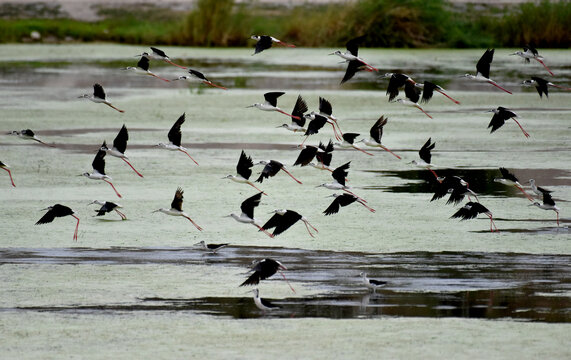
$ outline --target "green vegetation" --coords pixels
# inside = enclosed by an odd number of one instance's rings
[[[519,47],[528,43],[541,47],[569,47],[571,40],[571,1],[529,3],[506,7],[474,5],[453,6],[445,0],[362,0],[345,4],[313,5],[308,4],[291,8],[253,4],[235,4],[234,0],[198,0],[196,9],[187,14],[149,6],[127,11],[119,9],[101,9],[99,15],[104,19],[96,22],[83,22],[66,19],[34,19],[0,20],[0,43],[30,41],[30,33],[37,30],[42,36],[42,41],[106,41],[137,44],[213,46],[247,46],[252,43],[247,40],[251,34],[270,34],[300,46],[338,46],[356,35],[367,34],[366,47]]]

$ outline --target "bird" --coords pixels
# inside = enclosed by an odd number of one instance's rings
[[[256,181],[262,183],[263,179],[267,179],[267,178],[275,176],[281,169],[287,174],[294,180],[299,184],[302,184],[302,182],[295,178],[285,167],[282,163],[274,160],[263,160],[257,163],[258,164],[265,165],[260,175]]]
[[[99,149],[92,163],[93,173],[86,172],[81,175],[93,180],[101,180],[109,184],[113,189],[118,197],[122,198],[121,194],[117,191],[115,187],[110,180],[112,178],[105,174],[105,158],[106,152],[100,149]]]
[[[429,138],[419,151],[420,160],[414,160],[410,162],[412,164],[418,167],[427,169],[427,170],[431,171],[434,176],[438,179],[438,176],[435,171],[430,168],[436,166],[431,163],[431,150],[435,148],[435,142],[431,144],[431,138]]]
[[[491,221],[490,226],[490,231],[494,232],[492,225],[495,229],[495,231],[499,231],[495,224],[493,220],[492,214],[486,207],[481,204],[477,202],[467,202],[464,206],[451,216],[451,218],[459,218],[462,220],[466,220],[476,218],[478,214],[484,214],[489,217],[490,221]]]
[[[360,151],[368,155],[373,156],[373,154],[366,151],[360,148],[355,145],[355,139],[361,134],[357,133],[344,133],[342,136],[343,140],[341,143],[337,142],[333,145],[337,145],[338,147],[345,148],[352,148],[356,150]]]
[[[204,250],[209,251],[214,254],[219,250],[229,245],[228,243],[218,244],[206,244],[205,241],[201,241],[193,245],[201,245]]]
[[[253,225],[270,237],[274,236],[262,228],[262,226],[258,224],[258,220],[254,216],[254,208],[258,206],[261,200],[262,192],[260,192],[255,195],[248,198],[242,202],[240,207],[242,212],[239,216],[237,213],[232,213],[227,217],[232,217],[237,221],[241,223],[251,224]]]
[[[72,209],[66,206],[60,204],[56,204],[42,210],[43,211],[48,210],[34,225],[38,225],[50,223],[57,217],[72,216],[77,220],[76,226],[73,237],[73,241],[77,241],[78,236],[77,236],[80,219],[77,217]]]
[[[406,82],[404,87],[405,93],[405,99],[400,98],[395,101],[401,104],[407,106],[415,107],[421,111],[432,120],[434,118],[426,112],[418,103],[420,96],[421,91],[414,84],[410,82]]]
[[[182,69],[186,69],[186,67],[177,64],[171,61],[164,51],[154,47],[150,47],[151,51],[151,53],[145,52],[137,56],[145,57],[149,57],[152,59],[162,60],[170,64],[180,68]]]
[[[504,88],[497,84],[494,80],[490,79],[490,66],[493,60],[494,49],[487,49],[481,57],[477,63],[476,68],[477,72],[476,75],[466,74],[462,76],[475,81],[487,82],[492,85],[510,94],[512,94],[510,91]]]
[[[411,77],[405,74],[399,73],[385,73],[383,77],[385,78],[389,78],[389,82],[386,93],[389,97],[388,101],[393,102],[399,94],[399,89],[403,87],[408,83],[415,85],[416,83]]]
[[[541,209],[546,210],[553,210],[556,214],[557,218],[556,219],[558,227],[559,225],[559,214],[560,208],[556,206],[555,202],[549,192],[543,192],[543,203],[541,204],[538,202],[534,202],[528,206],[535,206]]]
[[[249,180],[252,173],[253,162],[251,158],[245,154],[243,149],[241,153],[236,167],[237,175],[232,175],[230,174],[222,179],[229,179],[235,182],[247,184],[251,186],[263,194],[266,195],[263,191],[256,187],[254,183]]]
[[[530,137],[529,133],[526,132],[521,125],[517,120],[518,115],[514,112],[509,109],[500,106],[498,108],[487,111],[495,113],[494,114],[488,126],[491,130],[490,133],[492,133],[504,125],[505,121],[510,119],[514,120],[521,130],[526,138]]]
[[[355,60],[361,63],[367,67],[374,71],[378,71],[378,69],[365,62],[363,59],[358,56],[358,52],[359,44],[365,39],[365,35],[360,36],[350,40],[346,43],[346,47],[347,51],[346,52],[342,52],[338,50],[328,55],[336,55],[344,59],[344,62],[349,62]]]
[[[181,131],[181,126],[185,121],[185,113],[183,113],[172,126],[168,133],[168,137],[170,144],[160,143],[155,146],[167,150],[175,151],[179,151],[184,153],[197,165],[199,165],[196,160],[194,160],[185,147],[181,146],[181,140],[182,136]]]
[[[307,145],[309,146],[303,146],[296,160],[293,165],[294,166],[300,165],[301,167],[309,165],[316,155],[319,150],[319,148],[315,146]]]
[[[385,286],[387,283],[386,281],[382,281],[368,278],[366,273],[361,271],[360,275],[362,278],[363,282],[367,288],[373,291],[373,293],[376,292],[377,288]]]
[[[309,136],[317,134],[322,127],[329,122],[327,118],[321,115],[312,112],[304,116],[311,121],[308,124],[306,132],[304,134],[305,138],[299,146],[302,147],[309,137]]]
[[[151,76],[157,78],[166,82],[169,82],[169,80],[161,77],[155,74],[149,70],[149,56],[147,53],[143,53],[140,59],[135,67],[131,66],[121,69],[124,70],[131,71],[138,75],[146,75]]]
[[[227,88],[216,84],[204,76],[204,74],[196,70],[190,69],[188,69],[188,71],[189,75],[184,75],[172,80],[172,81],[183,80],[187,81],[188,82],[197,82],[202,83],[209,86],[222,89],[227,91]]]
[[[308,232],[311,237],[314,237],[310,229],[310,227],[317,232],[318,231],[314,226],[310,224],[306,217],[303,216],[295,211],[291,210],[281,209],[277,209],[271,212],[275,214],[262,226],[262,229],[267,230],[275,228],[272,234],[274,236],[281,234],[293,225],[300,220],[304,223]]]
[[[13,180],[11,172],[8,165],[0,161],[0,168],[3,169],[8,172],[11,182],[13,187],[17,187],[16,186]]]
[[[534,86],[536,89],[541,99],[543,94],[545,94],[546,98],[548,97],[548,87],[551,86],[561,89],[566,90],[571,90],[571,88],[567,88],[559,85],[557,85],[549,81],[539,77],[532,76],[531,79],[523,80],[522,84],[529,87],[530,86]]]
[[[421,103],[427,103],[433,97],[434,91],[436,91],[443,95],[447,98],[452,101],[456,104],[460,104],[460,102],[447,95],[442,87],[429,81],[425,81],[422,83],[415,83],[415,86],[423,90],[422,94]]]
[[[247,106],[247,108],[254,107],[264,111],[276,111],[296,119],[300,120],[299,116],[295,116],[287,113],[278,107],[277,106],[277,99],[281,96],[285,94],[285,92],[269,92],[264,94],[265,103],[257,103]]]
[[[327,118],[329,123],[333,126],[334,134],[337,140],[341,140],[343,133],[340,128],[338,123],[338,119],[332,115],[332,106],[330,102],[326,99],[322,97],[319,97],[319,115],[323,116]],[[338,135],[337,130],[339,133]]]
[[[331,139],[326,147],[321,141],[318,146],[319,148],[315,156],[317,163],[310,162],[309,165],[317,169],[322,170],[326,170],[331,172],[335,171],[330,166],[332,159],[332,153],[334,150],[334,145]]]
[[[389,149],[384,146],[381,141],[383,133],[383,127],[387,124],[388,118],[382,115],[373,125],[370,129],[369,133],[371,138],[364,138],[358,141],[363,142],[366,146],[373,147],[378,147],[388,152],[400,160],[402,158],[393,152]]]
[[[132,168],[132,169],[138,176],[143,177],[143,175],[136,170],[129,161],[127,156],[125,154],[126,149],[129,138],[128,131],[124,123],[123,125],[113,142],[113,146],[110,150],[107,146],[106,141],[104,141],[102,146],[101,146],[100,150],[104,151],[110,155],[121,159]]]
[[[347,68],[343,78],[342,79],[340,83],[341,85],[353,78],[356,73],[360,71],[366,71],[371,72],[376,71],[371,67],[362,63],[360,60],[351,60],[347,62]]]
[[[24,129],[20,131],[12,131],[7,134],[10,135],[14,135],[19,137],[25,140],[31,140],[50,147],[55,147],[52,145],[48,144],[44,142],[40,139],[37,136],[31,129]]]
[[[348,170],[350,166],[350,161],[333,170],[331,175],[334,179],[332,183],[324,183],[317,186],[318,187],[324,187],[331,190],[342,190],[356,197],[361,201],[366,202],[365,200],[359,197],[349,190],[351,187],[346,184],[346,178],[348,174]]]
[[[273,44],[274,43],[276,43],[283,46],[290,47],[295,47],[295,45],[286,43],[274,37],[266,35],[252,35],[250,38],[257,41],[256,45],[255,46],[255,52],[251,55],[255,55],[265,50],[270,48]]]
[[[92,95],[88,94],[84,94],[78,97],[79,98],[84,98],[89,100],[95,103],[102,103],[108,106],[121,113],[124,113],[124,110],[119,109],[113,105],[106,99],[106,95],[102,86],[98,83],[97,83],[92,86],[94,90]]]
[[[365,207],[371,212],[375,212],[375,210],[366,205],[362,200],[355,196],[347,193],[341,194],[333,194],[330,196],[335,198],[333,201],[323,213],[327,216],[330,215],[335,214],[339,212],[340,207],[344,207],[349,205],[355,202],[359,203]]]
[[[498,178],[494,178],[493,182],[503,183],[501,184],[508,185],[512,185],[519,189],[529,200],[533,202],[534,201],[532,197],[528,194],[525,191],[516,176],[512,173],[506,168],[502,167],[499,168],[502,177]]]
[[[453,204],[455,205],[462,201],[467,194],[470,202],[470,196],[474,196],[478,202],[477,194],[470,189],[469,188],[469,184],[459,176],[447,176],[442,179],[437,179],[436,184],[436,189],[434,194],[430,201],[433,201],[441,198],[449,194],[451,195],[445,204]]]
[[[163,208],[158,209],[152,212],[154,213],[157,212],[165,213],[163,214],[174,216],[181,216],[187,219],[200,231],[204,230],[192,220],[182,209],[183,200],[183,196],[184,190],[179,186],[176,191],[172,202],[171,203],[171,209]]]
[[[306,120],[303,114],[308,111],[307,105],[304,99],[299,95],[292,111],[292,120],[291,124],[284,123],[280,126],[290,131],[294,132],[304,132],[308,130],[304,127]]]
[[[546,193],[551,193],[552,191],[546,189],[541,187],[539,187],[536,185],[536,181],[533,179],[531,179],[528,181],[531,187],[531,189],[536,195],[541,196]]]
[[[537,50],[533,47],[529,45],[525,45],[527,46],[523,47],[523,51],[517,51],[509,55],[517,55],[521,57],[528,63],[529,63],[531,58],[537,61],[549,72],[551,76],[554,76],[554,74],[547,66],[543,61],[544,60],[543,56],[540,56]]]
[[[282,263],[276,260],[269,258],[265,258],[260,260],[254,260],[252,263],[252,269],[253,273],[239,286],[257,285],[262,280],[264,280],[272,276],[277,272],[279,272],[295,294],[295,291],[291,285],[290,285],[282,271],[287,269]]]
[[[251,291],[254,293],[254,302],[257,308],[261,310],[265,313],[265,311],[269,311],[277,309],[279,309],[279,306],[273,304],[269,301],[265,299],[260,298],[259,294],[259,290],[256,288]]]
[[[94,210],[98,213],[94,216],[102,216],[113,211],[114,211],[120,216],[122,220],[126,220],[127,219],[126,215],[119,211],[118,209],[123,207],[121,205],[113,202],[94,200],[94,201],[89,204],[89,205],[94,204],[100,205],[102,207],[98,210]]]

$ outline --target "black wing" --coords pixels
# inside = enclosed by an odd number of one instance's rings
[[[150,70],[149,69],[149,58],[145,57],[147,56],[142,56],[138,62],[136,66],[146,71]]]
[[[260,274],[259,272],[255,272],[252,274],[240,285],[239,286],[255,285],[259,284],[260,278]]]
[[[481,74],[483,77],[488,78],[490,77],[490,66],[493,60],[494,50],[495,49],[487,49],[486,51],[479,60],[476,66],[477,72]]]
[[[321,149],[325,152],[328,153],[330,153],[334,151],[334,146],[332,141],[331,139],[326,147],[320,142],[319,147]]]
[[[515,182],[519,182],[516,176],[509,171],[508,169],[501,167],[499,169],[502,175],[502,178],[508,180]]]
[[[129,140],[128,131],[125,125],[123,125],[118,134],[115,138],[113,142],[113,147],[117,149],[120,153],[124,153],[126,150],[127,144],[128,138]]]
[[[110,202],[105,202],[103,206],[98,210],[94,210],[97,212],[96,216],[101,216],[109,212],[110,212],[117,207],[117,204]]]
[[[370,130],[370,134],[371,138],[377,142],[379,144],[381,144],[381,141],[383,133],[383,128],[386,124],[389,118],[385,118],[384,115],[379,118],[371,128]]]
[[[363,70],[363,65],[360,61],[356,60],[352,60],[348,62],[347,68],[343,78],[339,84],[343,84],[349,80],[358,72]]]
[[[159,56],[164,58],[168,58],[168,57],[165,52],[159,49],[154,47],[150,47],[150,48],[153,52]]]
[[[348,170],[350,166],[350,162],[348,162],[338,167],[332,172],[332,177],[340,184],[344,186],[345,186],[345,180],[348,174]]]
[[[175,193],[175,195],[172,202],[171,203],[171,208],[176,209],[174,210],[182,211],[183,196],[183,192],[182,188],[178,187]]]
[[[188,71],[190,74],[195,76],[200,79],[206,81],[210,81],[203,75],[204,74],[200,72],[192,69],[188,69]]]
[[[347,49],[352,55],[357,56],[358,56],[358,50],[360,43],[364,40],[365,36],[366,35],[361,35],[363,36],[360,36],[350,40],[346,43],[346,47]]]
[[[426,162],[426,163],[430,164],[431,158],[431,150],[435,148],[435,143],[431,143],[431,139],[430,137],[420,150],[419,153],[420,158]]]
[[[536,77],[531,77],[531,79],[535,81],[536,85],[535,87],[541,98],[543,93],[544,94],[548,97],[548,81],[542,78]]]
[[[324,212],[325,215],[329,215],[334,214],[338,212],[340,207],[343,207],[348,205],[356,201],[357,197],[354,196],[349,194],[343,194],[338,196],[337,196],[327,209]]]
[[[182,138],[181,130],[181,126],[185,121],[185,113],[183,113],[173,125],[169,131],[168,136],[169,141],[170,141],[176,146],[180,146],[181,144],[181,136]]]
[[[238,174],[245,179],[249,179],[252,173],[253,162],[251,158],[252,157],[247,156],[243,150],[242,150],[238,163],[236,167],[237,173]]]
[[[306,120],[304,116],[304,113],[308,111],[308,107],[304,99],[303,99],[300,94],[297,99],[296,103],[292,111],[292,115],[295,117],[292,117],[292,121],[298,125],[298,126],[303,127],[305,124]],[[294,118],[299,116],[299,119]]]
[[[98,83],[97,83],[93,85],[94,91],[93,95],[95,99],[96,98],[102,99],[104,100],[106,99],[106,95],[102,86]]]
[[[433,97],[434,91],[438,87],[437,85],[433,83],[428,81],[424,81],[423,89],[422,94],[421,103],[426,103]]]
[[[255,51],[254,55],[259,53],[265,50],[270,48],[272,46],[272,42],[271,37],[266,35],[261,35],[255,46]]]
[[[263,193],[261,192],[243,201],[240,207],[243,213],[251,219],[255,218],[254,217],[254,208],[258,206],[261,200],[262,195]]]
[[[276,227],[282,220],[283,216],[278,213],[275,213],[262,227],[262,229],[267,230]]]
[[[265,100],[270,104],[275,107],[277,106],[277,98],[285,94],[285,92],[267,92],[269,93],[265,93],[264,96]]]
[[[546,205],[555,206],[555,203],[552,197],[548,191],[544,191],[546,192],[542,192],[543,196],[543,203]]]
[[[450,218],[459,218],[462,220],[466,220],[476,218],[479,213],[486,213],[490,211],[482,205],[478,203],[474,202],[468,202],[461,208],[455,213]]]
[[[488,128],[492,128],[491,133],[495,132],[498,129],[504,125],[505,123],[506,118],[500,113],[495,113],[492,118],[488,126]]]
[[[323,116],[316,114],[315,115],[315,119],[311,120],[308,125],[305,135],[312,135],[317,134],[322,127],[327,123],[327,118]]]
[[[55,206],[50,207],[49,211],[39,220],[36,223],[36,225],[49,223],[53,221],[56,217],[61,217],[69,215],[71,215],[74,213],[71,208],[68,207],[63,205],[57,204],[53,205]]]
[[[409,78],[407,75],[396,73],[394,73],[390,78],[387,90],[386,95],[389,95],[389,102],[391,102],[398,96],[400,87],[403,87]]]
[[[280,221],[277,225],[276,228],[273,233],[274,236],[282,233],[302,218],[302,216],[298,213],[294,211],[288,210],[285,213],[282,217]]]
[[[420,99],[421,90],[417,88],[414,84],[414,83],[407,81],[405,84],[405,95],[408,99],[414,103],[418,103]]]
[[[267,178],[275,176],[283,166],[283,164],[273,160],[272,160],[267,164],[266,164],[256,182],[262,182],[264,178]]]
[[[319,98],[319,112],[330,116],[332,115],[332,106],[330,102],[324,98],[320,97]]]
[[[103,175],[105,175],[105,162],[104,158],[106,154],[106,151],[100,150],[99,150],[96,155],[92,163],[92,168],[96,171]]]
[[[303,149],[302,149],[298,157],[293,165],[294,166],[299,165],[303,167],[309,164],[317,154],[318,148],[313,146],[307,146]]]
[[[358,133],[344,133],[342,136],[345,141],[350,144],[353,144],[355,140],[360,134]]]

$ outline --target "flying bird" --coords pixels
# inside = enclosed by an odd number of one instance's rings
[[[495,229],[495,231],[499,231],[495,224],[493,220],[492,213],[484,206],[477,202],[468,202],[461,208],[455,213],[450,218],[459,218],[462,220],[467,220],[475,218],[480,214],[484,214],[489,217],[490,221],[490,231],[494,232],[492,225]]]
[[[555,202],[549,192],[543,192],[543,202],[541,205],[538,201],[533,203],[528,206],[535,206],[541,209],[546,210],[552,210],[556,213],[557,219],[557,224],[559,227],[559,213],[560,209],[555,203]]]
[[[544,62],[544,57],[539,55],[538,50],[533,47],[529,45],[525,45],[527,46],[523,47],[523,51],[517,51],[509,55],[517,55],[521,57],[526,61],[524,62],[530,63],[530,59],[533,59],[537,61],[549,72],[551,76],[554,76],[553,72],[550,70]]]
[[[113,211],[114,211],[120,216],[122,220],[126,220],[127,218],[125,214],[124,214],[120,211],[118,209],[123,207],[121,205],[113,202],[94,200],[94,201],[89,204],[89,205],[94,204],[100,205],[102,207],[98,210],[94,210],[98,213],[94,216],[102,216]]]
[[[346,193],[341,194],[333,194],[330,196],[335,198],[325,211],[323,212],[326,216],[329,215],[335,214],[339,212],[340,207],[344,207],[349,205],[355,202],[359,203],[365,207],[371,212],[375,212],[375,210],[366,205],[364,201],[357,197],[353,195]]]
[[[200,231],[204,230],[194,222],[182,209],[183,199],[183,195],[184,191],[179,186],[175,193],[175,195],[171,204],[171,208],[169,209],[165,208],[161,208],[157,210],[153,211],[153,213],[158,212],[164,213],[164,214],[172,216],[181,216],[187,219]]]
[[[254,107],[263,111],[276,111],[285,115],[292,117],[292,118],[300,120],[299,116],[295,116],[287,113],[277,106],[277,99],[281,96],[285,94],[285,92],[269,92],[264,94],[265,103],[255,103],[246,107],[247,108]]]
[[[113,146],[110,150],[107,146],[106,142],[104,141],[102,146],[101,146],[100,150],[104,151],[110,155],[121,159],[127,164],[131,167],[131,168],[138,176],[143,177],[143,175],[136,170],[129,161],[125,153],[127,147],[127,143],[129,139],[128,131],[125,125],[123,125],[113,142]]]
[[[355,145],[355,139],[361,134],[357,133],[344,133],[342,136],[343,141],[341,143],[337,142],[334,144],[342,148],[352,148],[356,150],[360,151],[368,155],[372,156],[374,155],[360,148]]]
[[[76,216],[72,209],[66,206],[58,204],[49,207],[42,210],[48,210],[42,217],[41,219],[37,221],[35,225],[38,225],[50,223],[57,217],[72,216],[77,220],[76,226],[73,237],[73,241],[77,241],[77,236],[80,219]]]
[[[308,124],[306,132],[304,134],[306,137],[299,146],[303,147],[305,142],[309,137],[309,136],[317,134],[322,127],[327,123],[328,123],[328,119],[324,116],[313,113],[306,114],[305,117],[310,120],[309,124]]]
[[[249,179],[252,173],[253,162],[251,158],[245,154],[243,149],[241,153],[236,167],[237,175],[235,176],[230,174],[222,179],[229,179],[235,182],[247,184],[251,186],[262,193],[262,194],[267,195],[263,191],[256,187]]]
[[[533,202],[534,201],[532,197],[528,194],[525,191],[516,176],[512,173],[506,168],[500,167],[499,169],[501,174],[501,178],[494,178],[493,182],[498,182],[503,184],[506,185],[512,185],[519,189],[529,200]]]
[[[274,176],[281,170],[282,170],[298,183],[302,185],[302,182],[295,178],[285,167],[282,163],[274,160],[262,160],[257,164],[265,165],[260,175],[256,181],[262,183],[263,179],[267,179]]]
[[[252,269],[253,273],[239,286],[255,285],[259,284],[260,281],[269,278],[277,272],[279,272],[295,294],[295,290],[290,285],[282,271],[287,269],[281,262],[268,258],[260,260],[254,260]]]
[[[183,80],[192,83],[196,82],[201,83],[207,85],[211,87],[219,88],[225,90],[227,90],[227,88],[216,84],[214,83],[210,80],[202,73],[196,70],[190,69],[188,69],[189,75],[184,75],[172,80],[172,81]]]
[[[477,63],[476,68],[477,72],[476,75],[466,74],[462,76],[472,80],[483,82],[486,82],[510,94],[513,94],[508,90],[507,90],[496,83],[494,80],[490,79],[490,67],[493,60],[494,49],[487,49]]]
[[[548,97],[548,87],[551,86],[561,89],[566,90],[571,90],[571,88],[567,88],[553,83],[542,78],[532,76],[531,79],[523,80],[522,84],[528,87],[533,85],[536,89],[541,99],[543,94],[545,94],[546,98]]]
[[[364,138],[359,141],[362,142],[367,146],[372,147],[378,147],[388,152],[400,160],[401,158],[400,156],[394,153],[383,145],[381,141],[383,133],[383,128],[386,124],[388,120],[383,114],[373,125],[370,129],[369,133],[371,138]]]
[[[260,192],[255,195],[248,198],[242,202],[240,208],[242,212],[239,216],[237,213],[232,213],[227,216],[233,218],[240,223],[251,224],[253,225],[270,237],[274,236],[262,228],[263,227],[257,223],[259,222],[254,216],[254,210],[259,204],[261,200],[262,192]]]
[[[456,104],[460,104],[460,102],[447,95],[442,87],[429,81],[425,81],[422,83],[415,83],[415,86],[423,90],[422,94],[421,103],[426,103],[430,101],[433,96],[434,91],[438,92]]]
[[[218,244],[206,244],[205,241],[201,241],[193,245],[199,245],[205,250],[210,252],[214,254],[219,250],[229,245],[228,243]]]
[[[118,197],[122,198],[121,194],[117,191],[115,187],[110,180],[113,180],[109,176],[105,174],[105,159],[106,152],[100,149],[97,153],[92,163],[92,169],[93,169],[92,173],[86,172],[81,175],[93,180],[101,180],[109,184],[113,189]]]
[[[294,132],[304,132],[308,130],[304,126],[306,122],[306,118],[304,117],[304,113],[308,111],[307,105],[304,99],[299,94],[297,100],[292,111],[292,120],[291,124],[284,123],[280,126],[290,131]]]
[[[181,141],[182,135],[181,130],[181,126],[185,121],[185,113],[183,113],[172,126],[168,133],[168,138],[170,142],[169,144],[161,143],[157,144],[156,146],[163,149],[174,151],[179,151],[185,153],[197,166],[198,164],[187,151],[185,147],[181,146]]]
[[[37,136],[31,129],[23,129],[25,130],[17,131],[12,131],[7,134],[10,135],[14,135],[19,137],[25,140],[31,140],[50,147],[55,147],[52,145],[48,144],[44,142],[40,139]]]
[[[434,194],[430,201],[433,201],[441,198],[449,194],[451,195],[445,204],[453,204],[455,205],[462,201],[467,194],[469,201],[471,201],[470,196],[474,196],[478,202],[477,194],[470,189],[469,188],[469,184],[459,176],[447,176],[443,179],[439,179],[436,182],[436,189]]]
[[[84,94],[78,97],[79,98],[84,98],[89,100],[95,103],[102,103],[108,106],[121,113],[125,113],[123,112],[125,111],[117,108],[113,105],[106,99],[106,95],[103,88],[100,84],[97,83],[93,85],[93,87],[94,91],[92,95],[88,94]]]
[[[256,40],[257,42],[255,46],[255,52],[251,55],[255,55],[259,53],[272,47],[273,43],[288,47],[295,47],[295,45],[289,44],[271,36],[265,35],[252,35],[251,38],[252,40]]]
[[[534,179],[530,179],[529,181],[531,188],[531,189],[536,195],[541,196],[546,193],[551,193],[552,191],[546,189],[538,186],[537,187],[536,182]]]
[[[180,68],[182,69],[186,69],[186,67],[177,64],[171,61],[171,59],[167,56],[165,52],[159,49],[154,47],[150,47],[151,51],[151,53],[145,52],[137,56],[145,57],[149,57],[152,59],[161,60],[165,62]]]
[[[149,70],[149,56],[147,53],[143,53],[140,59],[135,67],[131,66],[130,67],[122,68],[122,70],[125,70],[133,72],[138,75],[146,75],[151,76],[157,78],[166,82],[169,82],[169,80],[161,77],[155,74]]]
[[[262,226],[262,229],[267,230],[275,228],[272,234],[274,236],[278,235],[282,233],[288,229],[300,220],[304,223],[308,232],[311,237],[314,237],[310,229],[310,227],[317,232],[318,231],[314,226],[310,224],[307,218],[296,212],[292,210],[281,209],[277,209],[273,211],[274,215]]]
[[[405,74],[399,73],[385,73],[383,77],[385,78],[389,78],[389,82],[386,93],[389,97],[388,101],[393,102],[399,94],[401,88],[402,88],[408,83],[415,85],[416,83],[411,77]]]
[[[428,117],[432,119],[433,117],[426,112],[418,103],[420,99],[421,92],[414,84],[410,82],[406,82],[404,87],[406,99],[399,98],[396,101],[401,104],[407,106],[414,107],[418,109],[422,112]]]
[[[435,171],[431,169],[436,165],[431,163],[431,152],[435,147],[435,142],[431,144],[431,138],[429,138],[419,151],[420,160],[414,160],[409,163],[421,168],[424,168],[432,172],[436,179],[439,178]]]
[[[504,125],[505,121],[511,119],[518,125],[526,138],[530,137],[529,133],[526,132],[521,125],[517,120],[518,115],[514,112],[509,109],[500,106],[496,109],[489,110],[489,112],[493,112],[494,114],[487,128],[492,128],[490,133],[492,133]]]
[[[336,55],[344,59],[344,62],[349,62],[354,60],[359,62],[369,68],[373,71],[378,71],[378,69],[365,62],[363,59],[358,56],[358,51],[360,43],[365,39],[365,35],[355,38],[351,39],[346,43],[346,47],[347,51],[343,52],[338,50],[328,55]]]
[[[343,133],[340,128],[338,124],[338,119],[332,115],[332,106],[330,102],[326,99],[322,97],[319,97],[319,115],[323,116],[327,118],[329,123],[333,126],[334,134],[337,140],[341,140]]]

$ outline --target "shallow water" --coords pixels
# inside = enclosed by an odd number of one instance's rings
[[[535,90],[522,88],[517,83],[533,74],[548,78],[539,64],[525,64],[507,55],[512,49],[497,49],[491,76],[514,92],[512,96],[480,84],[470,84],[455,76],[472,71],[481,50],[364,50],[362,55],[386,72],[398,70],[442,83],[462,104],[458,106],[437,95],[425,107],[434,120],[415,110],[386,102],[386,81],[367,72],[339,88],[344,66],[325,54],[331,49],[277,49],[252,57],[246,49],[165,48],[168,54],[182,64],[194,67],[231,90],[207,89],[126,74],[118,69],[135,63],[132,56],[144,50],[137,47],[108,45],[48,46],[0,45],[1,105],[0,133],[30,127],[54,149],[9,136],[0,135],[0,160],[10,165],[17,188],[12,188],[4,171],[0,176],[0,204],[3,234],[0,238],[0,276],[7,289],[0,294],[1,331],[11,357],[67,357],[78,354],[71,328],[95,333],[83,341],[86,349],[101,349],[111,332],[123,321],[128,331],[120,336],[123,344],[140,347],[143,354],[166,358],[189,355],[190,344],[201,348],[191,353],[209,357],[258,358],[270,353],[278,357],[368,356],[381,333],[388,340],[382,351],[399,359],[414,356],[409,340],[428,341],[423,358],[440,358],[443,351],[465,359],[475,355],[466,349],[480,345],[479,357],[509,353],[520,358],[568,358],[570,298],[569,277],[570,248],[568,201],[571,197],[570,93],[551,88],[549,99],[540,100]],[[344,131],[365,134],[381,113],[389,117],[382,142],[404,159],[400,161],[382,150],[370,156],[351,150],[335,150],[333,166],[350,161],[349,185],[377,211],[373,215],[357,203],[341,209],[339,215],[323,216],[332,192],[315,186],[331,180],[329,173],[293,166],[302,137],[275,127],[289,120],[283,115],[244,108],[260,100],[266,90],[287,90],[278,104],[290,111],[299,92],[315,110],[319,95],[329,99]],[[240,203],[256,190],[220,178],[233,172],[242,148],[256,160],[272,158],[283,162],[304,184],[298,185],[283,173],[260,184],[267,194],[254,214],[263,222],[274,208],[288,208],[303,214],[320,232],[312,239],[300,223],[273,239],[223,216],[239,211]],[[482,203],[491,210],[500,233],[490,233],[488,217],[463,222],[449,218],[461,205],[445,205],[446,199],[431,202],[434,176],[408,164],[429,136],[437,143],[432,157],[439,175],[460,175],[468,181]],[[118,200],[108,185],[76,176],[89,169],[94,153],[105,138],[109,144],[124,122],[131,132],[127,153],[144,178],[139,178],[121,161],[108,157],[106,169],[123,198]],[[296,293],[277,275],[259,285],[261,294],[282,308],[266,315],[254,307],[249,289],[239,288],[252,260],[265,257],[280,259],[288,268],[285,273]],[[517,189],[493,182],[500,166],[509,168],[523,183],[531,178],[550,190],[561,211],[559,227],[553,212],[536,209]],[[183,154],[154,149],[183,111],[188,117],[182,128],[184,144],[200,165],[196,166]],[[70,206],[80,218],[78,243],[72,241],[74,219],[62,218],[43,226],[32,226],[44,213],[39,210],[57,202]],[[491,116],[486,111],[499,105],[515,110],[532,138],[526,139],[512,121],[491,135],[486,128]],[[205,231],[199,232],[185,220],[150,213],[169,204],[178,185],[185,189],[184,209]],[[558,84],[570,87],[569,51],[542,50]],[[76,98],[101,81],[112,103],[126,111],[123,115],[106,107]],[[94,219],[95,205],[86,205],[94,199],[120,201],[129,220],[121,221],[115,213]],[[362,271],[389,284],[369,294],[357,275]],[[217,255],[206,254],[192,244],[201,241],[232,244]],[[181,70],[154,62],[151,69],[168,78],[179,76]],[[244,350],[243,342],[262,332],[267,343],[256,349]],[[328,127],[307,142],[327,141],[333,134]],[[121,346],[92,357],[125,356]],[[284,328],[280,343],[268,339],[274,327]],[[211,340],[225,334],[228,347],[218,349]],[[435,333],[451,337],[455,342],[431,341]],[[510,345],[492,340],[502,337],[510,340]],[[304,336],[306,328],[321,336]],[[333,344],[326,339],[349,339]]]

